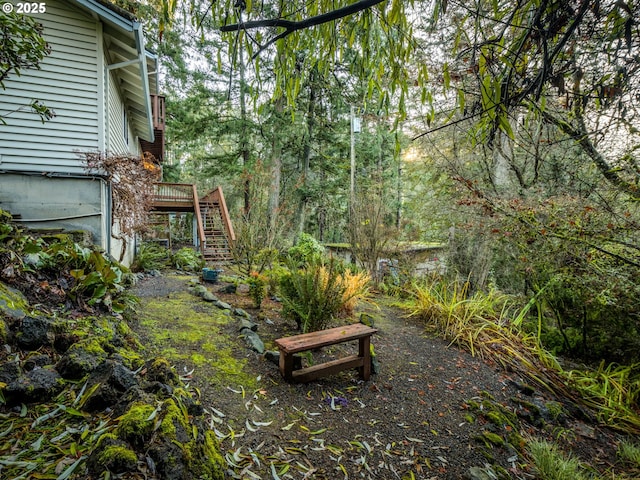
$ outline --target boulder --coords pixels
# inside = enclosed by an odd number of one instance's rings
[[[66,379],[80,379],[94,370],[107,359],[108,355],[96,339],[86,339],[71,346],[58,362],[56,367],[61,376]]]
[[[225,302],[218,300],[214,302],[214,305],[219,308],[224,310],[228,310],[230,311],[232,310],[232,306],[229,304]]]
[[[18,346],[26,350],[36,350],[42,347],[53,345],[55,339],[55,335],[53,331],[53,323],[50,319],[43,317],[30,317],[28,316],[22,319],[15,336]]]
[[[215,302],[220,300],[212,293],[212,292],[207,289],[204,290],[206,290],[201,296],[204,301],[211,302]]]
[[[96,390],[89,396],[84,405],[84,409],[91,412],[102,410],[117,403],[124,393],[132,387],[138,385],[138,381],[133,372],[120,363],[111,360],[107,360],[102,363],[92,372],[87,381],[87,389],[91,389],[94,385],[99,384]]]
[[[239,330],[241,331],[244,329],[248,329],[255,332],[258,328],[258,324],[255,323],[247,319],[242,318],[244,319],[241,319],[240,324]]]
[[[243,309],[241,308],[236,308],[233,310],[233,314],[239,317],[243,317],[248,319],[251,320],[251,315]]]
[[[264,344],[256,332],[246,328],[243,328],[241,332],[250,348],[260,354],[264,354],[265,350]]]
[[[23,369],[26,371],[30,371],[36,368],[41,368],[52,364],[52,360],[50,356],[43,354],[38,354],[30,356],[24,360],[23,365]]]
[[[14,405],[23,403],[44,402],[49,402],[62,390],[64,383],[58,372],[51,368],[38,368],[19,376],[10,382],[4,390],[5,401],[9,405]]]

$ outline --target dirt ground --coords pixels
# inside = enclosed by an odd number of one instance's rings
[[[283,380],[276,365],[250,349],[238,331],[238,320],[230,314],[221,325],[219,308],[192,294],[183,297],[189,286],[189,277],[169,275],[143,277],[133,291],[141,299],[136,327],[150,352],[164,353],[200,394],[200,401],[210,415],[211,428],[215,430],[229,466],[229,478],[266,479],[290,478],[337,479],[350,478],[391,479],[536,478],[522,447],[532,436],[550,440],[601,471],[614,468],[618,435],[605,428],[567,416],[568,404],[562,413],[551,414],[551,405],[563,405],[562,399],[555,399],[538,389],[528,390],[525,380],[503,370],[489,360],[485,362],[426,332],[425,327],[383,297],[362,307],[374,315],[377,332],[372,341],[381,370],[367,382],[360,381],[353,370],[306,384],[289,384]],[[260,310],[253,309],[247,293],[222,294],[225,284],[205,284],[221,300],[250,313],[268,350],[274,350],[274,338],[296,334],[295,323],[280,317],[280,303],[267,299]],[[226,343],[225,365],[243,370],[236,382],[233,375],[221,375],[224,367],[215,361],[217,353],[204,339],[186,340],[185,331],[200,328]],[[184,302],[177,316],[163,323],[149,313],[153,301],[180,297]],[[353,352],[356,346],[347,344],[313,353],[315,362]],[[153,339],[148,330],[153,327],[163,329],[162,343]],[[496,475],[482,477],[480,469]],[[201,357],[212,361],[192,361]],[[197,317],[198,326],[189,322]]]

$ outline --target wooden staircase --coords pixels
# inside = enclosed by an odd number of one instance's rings
[[[198,197],[196,186],[187,184],[157,183],[155,187],[155,195],[151,213],[160,212],[193,212],[196,221],[198,241],[202,255],[208,265],[219,265],[230,263],[233,259],[232,248],[235,236],[221,187],[217,187],[201,198]]]
[[[218,187],[199,200],[199,208],[202,220],[204,241],[202,252],[207,264],[224,264],[233,261],[232,247],[232,243],[235,239],[235,235],[228,215],[223,193],[221,188]]]

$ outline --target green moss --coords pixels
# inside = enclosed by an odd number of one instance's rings
[[[245,357],[236,358],[233,350],[239,348],[236,340],[225,333],[228,323],[235,321],[214,305],[202,301],[187,291],[189,277],[185,277],[185,289],[179,292],[175,292],[164,298],[141,298],[139,322],[151,334],[151,343],[156,350],[155,354],[166,358],[173,364],[181,362],[189,367],[206,367],[201,370],[215,372],[212,377],[202,379],[207,382],[221,387],[231,384],[241,384],[248,389],[257,388],[255,377],[244,371],[248,361]]]
[[[564,414],[564,410],[562,404],[558,402],[554,401],[550,401],[545,403],[545,406],[554,421],[558,419],[560,416]]]
[[[30,312],[30,305],[22,293],[9,287],[0,281],[0,312],[3,312],[10,317],[15,318],[21,318]]]
[[[499,435],[489,431],[483,431],[481,436],[485,439],[491,444],[495,446],[503,446],[505,442],[503,438]]]
[[[135,468],[137,461],[137,454],[132,450],[123,446],[113,445],[104,449],[99,456],[98,463],[111,471],[118,473],[127,471]]]
[[[0,319],[0,343],[4,343],[3,344],[6,342],[6,338],[7,328],[5,321],[2,319]]]
[[[497,409],[485,413],[488,420],[492,423],[500,427],[503,427],[507,425],[515,429],[517,425],[516,424],[516,420],[509,415],[502,411]]]
[[[486,399],[488,399],[492,401],[495,401],[495,399],[492,394],[486,391],[482,391],[480,395]]]
[[[134,403],[126,414],[121,417],[116,432],[118,437],[137,445],[143,444],[153,431],[154,421],[150,418],[155,409],[152,405],[141,403]]]
[[[69,350],[72,352],[75,350],[82,350],[93,355],[100,357],[106,357],[107,355],[99,339],[95,338],[88,338],[71,346]]]
[[[217,438],[213,434],[210,430],[204,433],[204,443],[203,447],[204,453],[203,460],[205,472],[201,472],[207,475],[212,480],[220,480],[224,479],[225,462],[222,456]]]
[[[172,440],[176,439],[176,430],[177,426],[181,426],[184,431],[187,431],[188,421],[183,412],[178,406],[173,399],[168,399],[163,405],[163,409],[164,415],[160,427],[161,433]]]

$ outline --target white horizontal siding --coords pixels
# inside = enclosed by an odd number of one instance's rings
[[[51,48],[51,54],[44,59],[39,70],[25,69],[20,76],[11,75],[5,82],[6,89],[0,97],[0,113],[14,112],[6,116],[7,126],[0,126],[0,169],[68,173],[81,173],[85,170],[77,151],[96,151],[99,147],[99,133],[98,82],[102,80],[102,73],[99,69],[98,50],[99,35],[95,20],[62,0],[49,0],[46,13],[34,16],[44,25],[44,36]],[[43,124],[38,116],[30,112],[28,105],[35,99],[40,100],[55,112],[56,116]]]
[[[123,154],[128,153],[129,148],[125,140],[125,128],[129,128],[124,125],[124,104],[119,90],[117,86],[117,80],[112,72],[108,77],[108,128],[107,139],[108,137],[107,151],[114,154]]]

